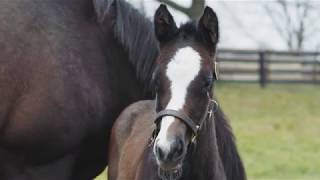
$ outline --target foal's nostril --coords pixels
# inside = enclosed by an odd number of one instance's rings
[[[157,158],[161,161],[164,160],[164,153],[162,149],[158,146],[157,145],[155,149]]]
[[[168,155],[168,159],[173,160],[175,160],[180,159],[183,154],[183,141],[179,139],[177,139],[171,146],[171,147],[170,151]]]
[[[168,144],[166,145],[169,145],[169,150],[164,148],[168,148],[168,146],[166,147],[162,146],[158,144],[155,147],[155,154],[157,158],[157,160],[163,163],[167,163],[176,162],[182,159],[182,157],[184,153],[184,143],[181,139],[177,139]],[[167,150],[169,151],[166,151]]]

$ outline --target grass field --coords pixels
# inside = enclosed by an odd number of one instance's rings
[[[246,167],[249,179],[250,180],[320,180],[320,86],[296,85],[271,85],[264,89],[254,84],[225,84],[219,83],[216,90],[221,106],[229,117],[237,138],[239,149]],[[96,179],[101,180],[105,179],[104,174]]]

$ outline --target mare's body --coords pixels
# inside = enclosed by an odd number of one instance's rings
[[[28,180],[53,179],[57,180],[72,179],[91,179],[101,172],[107,164],[107,158],[105,154],[107,150],[108,138],[113,122],[122,109],[131,102],[146,97],[137,79],[135,70],[128,60],[128,54],[122,45],[114,37],[111,26],[106,23],[103,30],[93,18],[94,11],[92,1],[88,0],[16,1],[0,1],[0,135],[0,180],[24,179]],[[150,47],[156,48],[156,44],[149,43]]]
[[[108,140],[113,123],[123,108],[136,100],[150,98],[148,91],[144,91],[149,84],[154,60],[157,54],[157,44],[154,37],[151,23],[125,3],[121,1],[114,6],[110,6],[111,0],[30,0],[26,1],[16,0],[5,0],[0,2],[0,180],[51,180],[87,180],[92,179],[103,171],[108,162],[106,152],[108,148]],[[232,157],[238,157],[234,144],[226,145],[232,151]],[[227,128],[226,142],[231,141],[232,136]],[[225,131],[223,119],[221,131]],[[232,160],[228,154],[225,161]],[[225,163],[232,167],[234,163]],[[117,11],[109,7],[117,8]]]

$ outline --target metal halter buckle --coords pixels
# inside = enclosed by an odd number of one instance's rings
[[[209,118],[211,118],[213,113],[216,112],[217,112],[219,105],[217,101],[211,98],[209,92],[207,94],[209,100],[208,109]]]
[[[219,106],[217,101],[213,99],[210,99],[210,103],[209,101],[210,105],[208,106],[210,106],[208,110],[209,116],[209,118],[211,118],[213,113],[217,112]]]

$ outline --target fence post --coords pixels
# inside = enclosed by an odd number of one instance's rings
[[[312,64],[312,82],[313,84],[317,84],[317,77],[316,79],[317,75],[317,60],[315,56],[314,61]]]
[[[317,59],[317,55],[314,61],[313,76],[313,80],[314,84],[319,84],[320,80],[319,81],[318,77],[320,74],[318,75],[320,68],[319,67],[320,63]]]
[[[259,54],[259,82],[261,87],[264,88],[266,86],[267,80],[267,74],[265,60],[266,62],[265,57],[265,52],[260,51]]]

